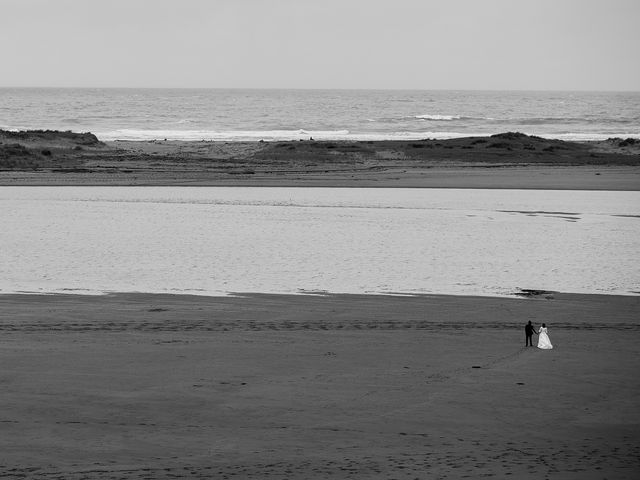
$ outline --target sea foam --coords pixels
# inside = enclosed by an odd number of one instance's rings
[[[123,129],[114,131],[99,132],[96,134],[99,139],[105,141],[121,140],[136,141],[161,140],[202,141],[285,141],[308,140],[312,138],[316,140],[372,141],[395,140],[448,139],[472,136],[487,136],[487,133],[471,132],[435,131],[406,131],[384,132],[351,132],[347,130],[322,131],[316,130],[277,130],[255,131],[219,131],[197,130],[144,130]]]
[[[427,120],[442,121],[448,121],[461,119],[464,118],[458,115],[439,115],[429,114],[425,114],[423,115],[416,115],[412,118]]]
[[[102,140],[158,140],[162,139],[173,140],[196,141],[202,140],[213,141],[234,141],[279,140],[307,140],[311,138],[322,140],[331,140],[349,138],[350,134],[349,130],[333,130],[329,131],[317,130],[275,130],[253,131],[249,130],[239,131],[184,130],[153,130],[131,129],[120,129],[114,131],[98,132],[97,136]]]
[[[123,129],[114,131],[98,132],[97,137],[104,141],[124,140],[131,141],[169,140],[188,141],[279,141],[315,140],[334,141],[375,141],[436,139],[440,140],[471,137],[486,137],[492,134],[487,132],[439,131],[405,131],[383,132],[353,132],[346,130],[323,131],[315,130],[277,130],[255,131],[220,131],[198,130],[150,130]],[[608,133],[568,132],[549,134],[537,134],[542,138],[572,141],[601,141],[612,137],[629,138],[640,138],[640,133],[619,131]],[[520,132],[530,135],[536,135],[534,130]]]

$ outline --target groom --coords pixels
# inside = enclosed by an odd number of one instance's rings
[[[532,341],[532,337],[533,333],[536,333],[534,328],[531,323],[531,321],[528,321],[527,325],[525,327],[525,333],[526,337],[525,342],[525,347],[529,346],[533,346]]]

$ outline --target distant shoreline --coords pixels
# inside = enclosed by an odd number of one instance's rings
[[[591,190],[640,190],[640,140],[615,138],[602,141],[574,142],[548,139],[512,132],[480,137],[468,137],[445,140],[336,141],[244,141],[240,142],[163,140],[136,141],[126,140],[103,142],[90,133],[47,131],[8,132],[0,130],[0,186],[20,185],[27,186],[85,185],[90,186],[279,186],[443,188],[562,189]]]

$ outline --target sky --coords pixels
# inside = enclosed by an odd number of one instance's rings
[[[92,0],[0,0],[0,87],[145,87],[430,89],[515,90],[640,90],[640,0]]]

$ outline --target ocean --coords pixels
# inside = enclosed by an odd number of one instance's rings
[[[225,295],[236,292],[286,293],[439,294],[510,296],[522,289],[541,289],[565,292],[634,295],[640,294],[640,192],[367,188],[133,187],[0,187],[0,293],[62,293],[147,292],[207,295]]]
[[[301,139],[362,140],[450,138],[514,131],[551,138],[570,140],[601,140],[611,137],[640,138],[640,92],[540,92],[354,90],[262,90],[216,89],[0,88],[0,128],[13,130],[52,129],[95,133],[101,140],[149,140],[153,139],[238,141],[253,140],[290,140]]]

